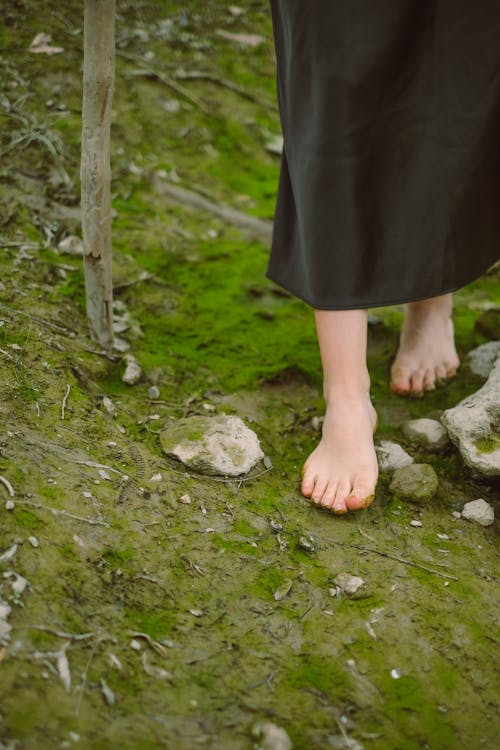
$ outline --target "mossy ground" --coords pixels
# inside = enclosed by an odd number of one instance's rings
[[[249,728],[265,718],[286,728],[296,749],[327,748],[345,733],[372,750],[496,748],[498,733],[498,558],[495,526],[486,529],[453,519],[450,513],[477,496],[493,502],[498,488],[472,478],[454,450],[443,456],[413,455],[434,465],[440,480],[439,494],[424,511],[401,505],[388,492],[388,478],[382,476],[372,509],[340,519],[311,507],[298,492],[301,463],[318,438],[310,420],[321,413],[321,372],[310,309],[278,290],[264,278],[268,249],[213,218],[167,205],[155,187],[157,173],[261,218],[272,218],[279,162],[264,146],[279,130],[274,94],[274,66],[267,2],[247,3],[243,16],[232,15],[225,2],[153,2],[120,2],[117,23],[118,50],[113,135],[114,234],[116,297],[125,303],[142,332],[129,338],[145,376],[133,389],[121,383],[124,364],[101,357],[88,336],[80,260],[56,253],[57,240],[77,229],[82,3],[6,1],[0,74],[4,94],[1,139],[1,277],[3,285],[0,313],[0,473],[15,487],[15,510],[1,510],[1,553],[18,541],[17,554],[1,568],[25,576],[30,586],[20,597],[12,597],[11,576],[0,581],[1,597],[12,600],[12,639],[0,656],[0,742],[12,748],[148,748],[244,750],[254,747]],[[274,468],[249,481],[226,481],[190,476],[163,457],[156,433],[168,419],[206,412],[204,405],[242,416],[256,431]],[[406,442],[399,429],[403,419],[437,415],[482,384],[463,367],[455,381],[420,400],[400,400],[387,389],[388,364],[395,349],[402,308],[386,308],[370,327],[370,368],[381,437]],[[500,302],[498,277],[491,274],[456,295],[457,340],[461,355],[486,339],[476,321],[483,310]],[[367,583],[355,599],[331,598],[329,588],[340,571],[360,575]],[[42,58],[26,50],[39,31],[48,32],[65,53]],[[67,693],[55,670],[55,654],[66,642],[73,686]],[[217,30],[264,35],[265,43],[252,49],[221,38]],[[207,73],[213,80],[179,78],[179,69]],[[52,631],[93,635],[83,640],[59,638]],[[290,593],[278,602],[273,593],[289,579]],[[114,419],[103,406],[104,394],[116,404]],[[113,706],[106,703],[102,680],[116,696]],[[161,397],[151,402],[147,390],[155,382]],[[281,534],[270,529],[271,519],[283,525]],[[62,400],[71,386],[62,420]],[[408,525],[417,516],[423,528]],[[177,502],[187,492],[192,503]]]

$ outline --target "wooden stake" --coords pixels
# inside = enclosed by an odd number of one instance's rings
[[[84,266],[87,312],[92,334],[105,349],[111,349],[113,345],[112,304],[112,265],[110,184],[111,180],[110,157],[110,137],[111,113],[114,79],[115,42],[114,37],[115,11],[115,0],[84,0],[84,54],[81,165],[81,187],[82,223],[84,250]]]

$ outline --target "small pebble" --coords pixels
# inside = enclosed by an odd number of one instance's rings
[[[39,546],[39,541],[35,536],[31,536],[27,538],[29,542],[34,548],[38,548]]]
[[[116,447],[117,445],[118,444],[114,441],[108,441],[107,446],[110,447]]]
[[[413,520],[411,521],[410,522],[410,526],[415,527],[422,527],[422,522],[418,520]]]
[[[191,504],[191,502],[192,502],[190,497],[189,494],[185,494],[179,498],[179,502],[185,504]]]
[[[438,532],[437,535],[438,539],[446,541],[450,540],[450,538],[447,534]]]
[[[88,491],[84,491],[82,494],[84,498],[88,499],[92,498],[92,493]]]
[[[140,651],[142,647],[141,646],[140,642],[135,639],[132,639],[130,643],[130,647],[134,650],[136,651]]]
[[[13,510],[15,508],[15,504],[14,501],[10,500],[7,500],[5,504],[5,509],[9,511]]]
[[[462,517],[462,516],[461,512],[457,511],[453,511],[452,513],[452,517],[456,519],[461,519]]]
[[[216,411],[216,407],[212,404],[208,403],[203,403],[203,405],[202,405],[204,410],[210,413],[212,413]]]
[[[160,391],[158,387],[154,385],[148,389],[148,397],[153,400],[159,399],[160,395]]]
[[[274,520],[270,520],[270,526],[271,530],[275,533],[280,533],[283,529],[283,525],[278,522]]]
[[[163,477],[161,473],[156,473],[151,477],[149,481],[152,482],[161,482],[163,479]]]
[[[400,679],[401,675],[400,671],[397,669],[392,669],[390,674],[393,679]]]

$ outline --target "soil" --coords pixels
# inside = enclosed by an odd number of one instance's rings
[[[28,0],[6,0],[0,32],[0,153],[0,474],[14,489],[0,483],[0,556],[18,546],[1,564],[0,598],[11,606],[11,632],[0,648],[0,748],[176,749],[249,750],[257,746],[251,731],[256,722],[270,721],[286,729],[295,750],[327,747],[406,750],[496,747],[500,726],[498,706],[498,523],[485,529],[451,515],[480,496],[498,508],[498,484],[473,477],[453,448],[438,456],[413,448],[400,430],[405,419],[438,416],[484,383],[463,365],[454,381],[419,400],[398,398],[386,385],[404,308],[371,310],[369,354],[373,398],[379,414],[378,438],[396,440],[419,461],[433,465],[441,483],[436,497],[423,508],[404,504],[389,492],[390,475],[382,475],[372,508],[340,518],[312,506],[299,494],[300,467],[318,439],[317,418],[322,415],[321,370],[310,309],[265,280],[268,247],[213,215],[168,203],[157,185],[166,180],[258,218],[272,220],[280,159],[265,147],[279,135],[269,8],[262,0],[237,8],[221,1],[203,2],[119,2],[116,24],[117,50],[112,143],[114,279],[115,297],[130,314],[122,336],[144,371],[136,386],[124,385],[122,356],[106,357],[89,335],[81,258],[58,252],[59,241],[79,231],[79,144],[81,124],[82,2],[49,0],[36,9]],[[196,476],[162,454],[158,432],[172,420],[193,414],[238,414],[258,434],[267,460],[241,480]],[[455,320],[460,356],[487,339],[483,323],[500,307],[499,275],[494,271],[455,295]],[[341,572],[361,577],[365,584],[352,596],[339,595],[333,581]],[[32,40],[41,31],[65,51],[51,55],[28,52]],[[263,37],[256,46],[221,35],[220,31]],[[159,399],[149,397],[152,384],[159,388]]]

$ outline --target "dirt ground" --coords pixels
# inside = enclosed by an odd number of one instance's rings
[[[486,529],[451,515],[479,496],[498,507],[499,485],[473,477],[453,447],[440,456],[421,453],[405,440],[400,425],[409,418],[438,415],[483,384],[463,364],[455,381],[420,400],[403,400],[388,391],[387,376],[403,311],[400,307],[371,311],[369,354],[373,396],[379,415],[378,439],[396,440],[418,460],[434,465],[441,483],[437,496],[423,507],[404,504],[389,492],[389,476],[382,474],[372,508],[340,518],[312,507],[298,492],[301,464],[318,439],[318,418],[322,412],[320,365],[310,310],[265,280],[268,245],[211,213],[191,209],[167,198],[165,185],[180,186],[265,221],[272,220],[280,161],[273,148],[279,135],[269,11],[263,0],[230,7],[220,0],[201,2],[119,2],[117,21],[117,61],[113,132],[114,281],[121,336],[142,366],[143,377],[135,387],[123,384],[123,356],[106,357],[90,338],[86,321],[81,258],[58,250],[61,239],[79,233],[79,146],[81,118],[82,4],[4,0],[0,65],[0,475],[8,482],[0,485],[0,602],[11,610],[0,650],[0,749],[33,750],[40,748],[250,750],[259,746],[251,727],[267,720],[286,730],[295,749],[444,750],[497,747],[500,726],[498,702],[498,522]],[[239,414],[259,437],[267,460],[241,480],[196,475],[162,454],[157,433],[171,420],[191,414]],[[500,301],[499,274],[491,273],[455,295],[457,340],[460,356],[494,336]],[[335,594],[334,579],[342,572],[362,577],[364,584],[353,597]],[[49,55],[27,51],[40,31],[64,51]]]

